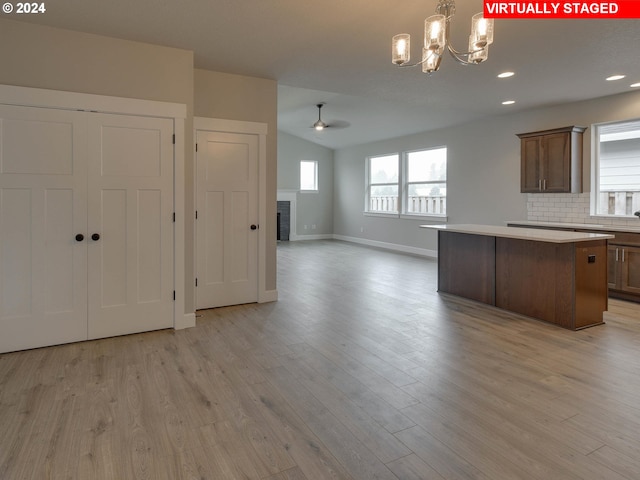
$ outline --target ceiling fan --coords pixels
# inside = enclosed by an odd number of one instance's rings
[[[331,126],[322,121],[321,116],[321,110],[324,104],[325,103],[320,103],[316,105],[318,109],[318,119],[312,126],[315,130],[320,131],[321,131],[325,128],[327,128]]]
[[[341,121],[335,121],[330,124],[324,122],[321,118],[321,110],[325,103],[319,103],[315,106],[318,108],[318,120],[310,126],[317,131],[321,131],[327,128],[345,128],[349,126],[349,122]]]

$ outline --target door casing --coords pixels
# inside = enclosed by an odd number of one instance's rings
[[[263,123],[199,117],[194,117],[194,151],[195,149],[195,140],[198,131],[206,131],[228,133],[235,133],[252,134],[258,136],[258,224],[261,228],[258,228],[258,303],[277,301],[277,290],[266,290],[266,256],[267,234],[267,200],[267,163],[266,148],[267,124]],[[193,271],[196,271],[196,256],[194,255]],[[195,238],[194,234],[194,251],[196,251]],[[194,168],[194,186],[196,172]],[[194,306],[195,304],[195,291],[194,293]]]

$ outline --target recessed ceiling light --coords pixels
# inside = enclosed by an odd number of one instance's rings
[[[513,100],[506,100],[508,101],[503,101],[502,104],[505,105],[511,105],[515,103],[515,101]]]
[[[515,73],[510,71],[508,71],[501,73],[496,77],[500,78],[507,78],[515,75]]]
[[[635,88],[640,87],[640,82],[636,83],[630,85],[631,88]]]
[[[619,80],[625,78],[625,75],[612,75],[614,76],[607,77],[606,80],[608,81],[612,81]]]

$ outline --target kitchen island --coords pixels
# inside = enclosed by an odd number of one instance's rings
[[[438,229],[438,291],[467,298],[558,325],[564,328],[576,330],[604,323],[603,312],[607,310],[607,241],[614,235],[480,225],[463,224],[459,225],[422,225],[421,228]]]

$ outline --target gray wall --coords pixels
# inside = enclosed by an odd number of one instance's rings
[[[446,145],[448,149],[448,222],[502,225],[507,220],[527,219],[527,195],[520,193],[520,142],[515,134],[572,125],[591,126],[592,124],[640,117],[640,92],[636,91],[604,98],[538,109],[516,114],[509,114],[464,125],[337,150],[334,157],[334,234],[358,241],[384,242],[395,245],[437,251],[436,232],[417,228],[421,224],[442,222],[436,222],[364,216],[365,182],[365,160],[367,156]],[[583,178],[584,191],[588,193],[590,186],[591,128],[584,135]]]
[[[334,226],[333,210],[334,182],[334,151],[330,149],[282,132],[278,132],[278,191],[296,191],[297,214],[296,216],[297,236],[332,235]],[[299,160],[314,160],[318,162],[318,193],[300,192],[299,169]],[[308,229],[303,229],[306,224]],[[313,224],[316,228],[312,229]]]

